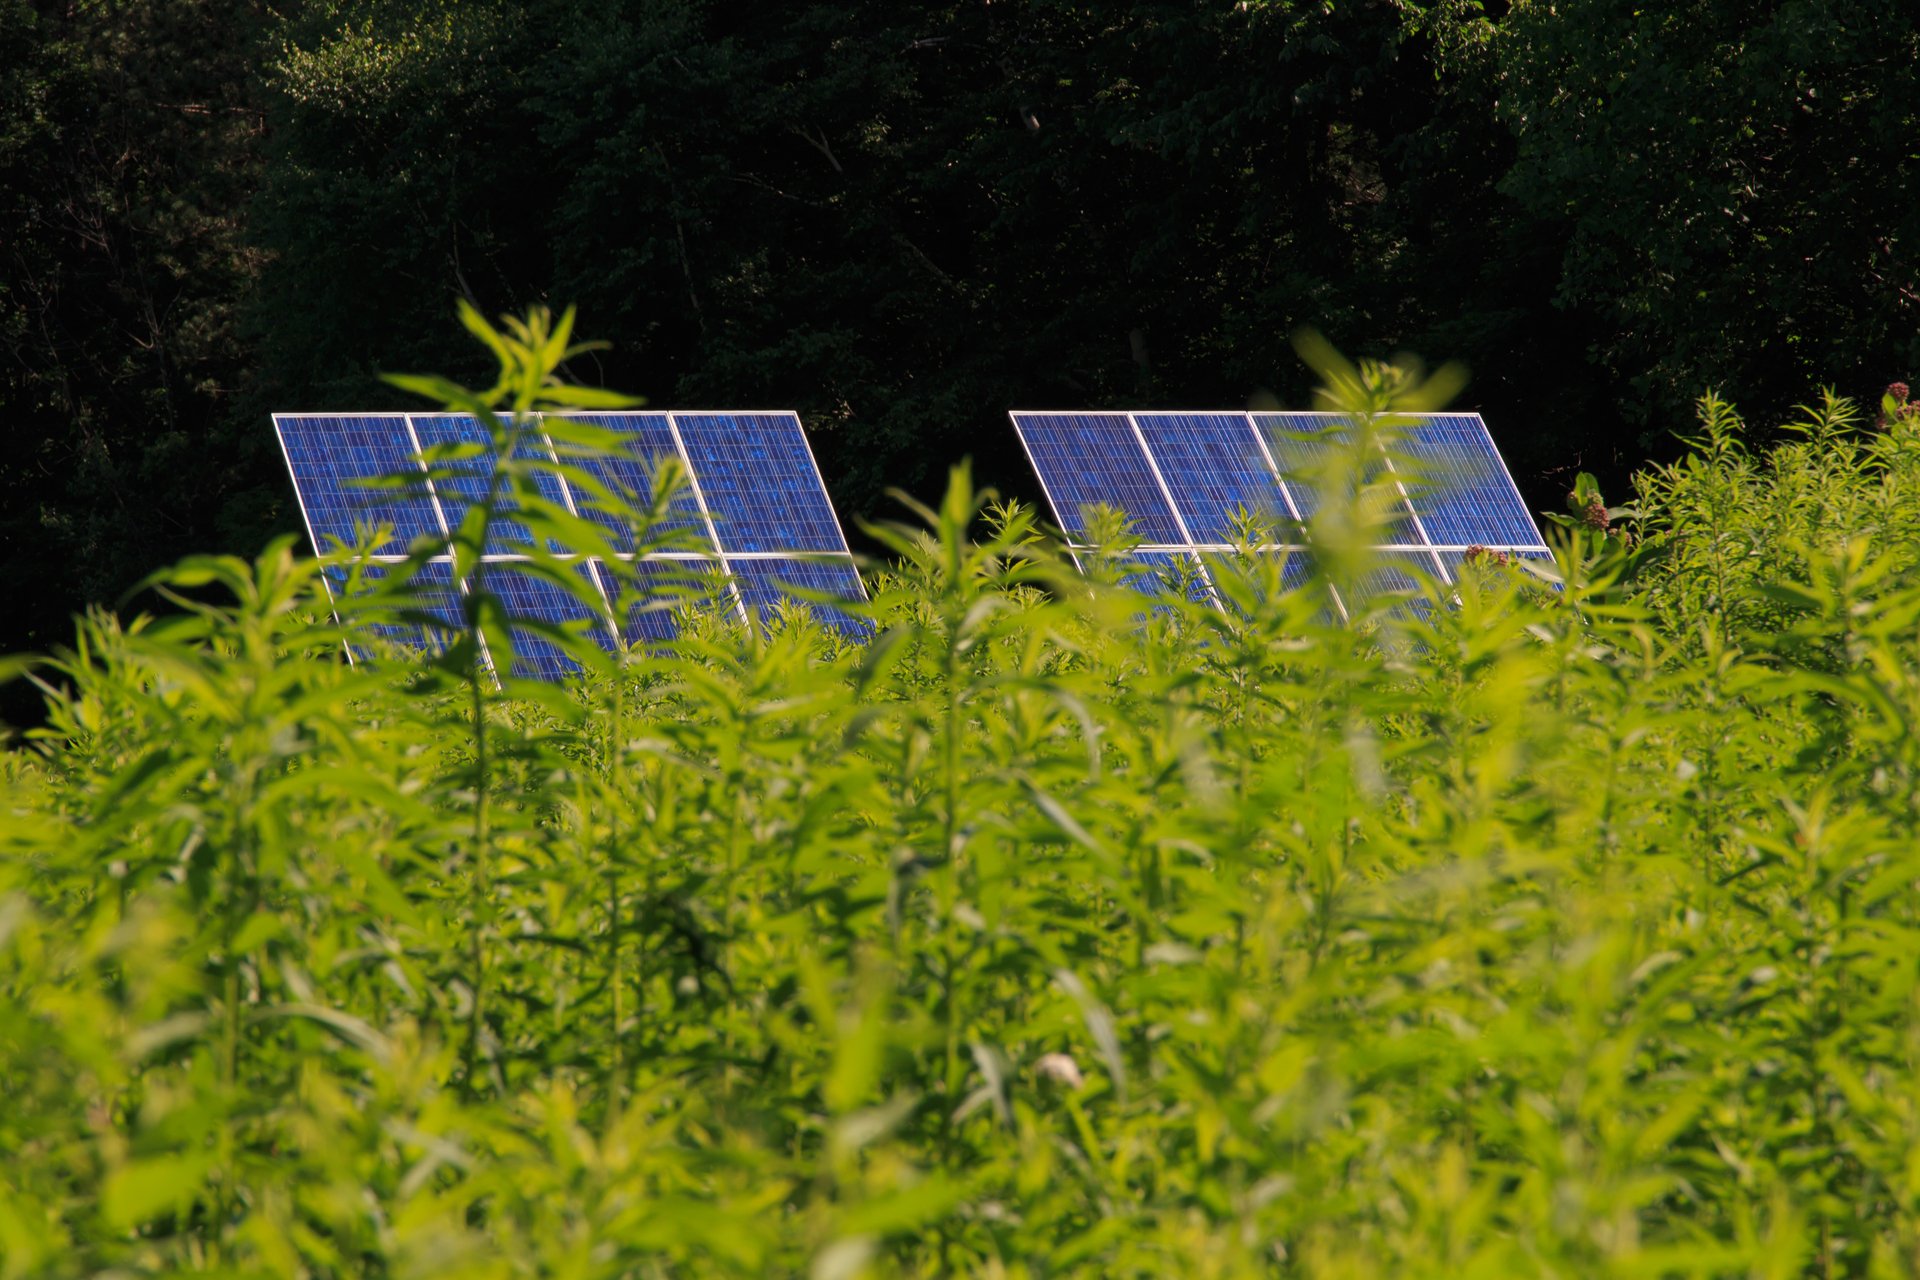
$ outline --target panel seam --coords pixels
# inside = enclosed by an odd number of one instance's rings
[[[401,415],[410,441],[413,445],[415,465],[426,478],[425,484],[448,551],[446,559],[451,567],[454,561],[451,544],[451,527],[423,456],[424,452],[414,421],[416,415],[409,413]],[[491,655],[490,648],[475,618],[471,623],[478,653],[487,670],[493,675],[497,688],[504,688],[504,679]],[[455,590],[464,599],[473,594],[467,580],[449,572]],[[484,544],[476,563],[486,563]]]
[[[1185,549],[1215,609],[1224,608],[1210,574],[1194,549],[1195,542],[1160,468],[1134,413],[1125,413],[1126,420],[1145,458],[1185,544]]]
[[[1391,477],[1415,529],[1422,541],[1422,546],[1444,585],[1454,585],[1452,576],[1445,568],[1404,483],[1401,479],[1391,456],[1382,445],[1380,449],[1380,456],[1387,472]],[[1399,415],[1389,414],[1374,417],[1393,417]]]
[[[590,580],[600,595],[604,606],[602,620],[616,643],[624,643],[624,637],[614,615],[613,597],[601,577],[597,559],[591,556],[581,556]],[[552,473],[559,488],[563,502],[568,512],[577,519],[581,518],[569,484],[561,471],[557,450],[546,427],[546,420],[550,415],[543,412],[538,415],[541,438],[554,469]]]
[[[1306,522],[1279,468],[1266,438],[1255,415],[1249,412],[1245,417],[1257,443],[1266,459],[1280,488],[1288,509],[1298,528],[1305,532]],[[1328,593],[1343,622],[1351,622],[1352,615],[1336,586],[1330,580],[1326,584]],[[1312,550],[1308,543],[1275,545],[1286,550]]]
[[[692,462],[677,421],[677,414],[671,411],[666,414],[669,429],[682,463],[686,470],[690,486],[707,528],[729,589],[734,594],[736,610],[743,624],[751,624],[744,602],[744,594],[734,576],[701,485],[698,473]]]

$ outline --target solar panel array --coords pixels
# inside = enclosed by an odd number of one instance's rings
[[[1014,412],[1012,418],[1060,526],[1073,540],[1087,539],[1085,508],[1099,503],[1125,513],[1141,543],[1131,554],[1148,574],[1187,556],[1201,584],[1208,583],[1205,555],[1236,550],[1234,513],[1243,511],[1264,519],[1280,539],[1259,549],[1276,554],[1304,549],[1299,532],[1321,507],[1314,481],[1349,420],[1333,413],[1126,412]],[[1396,469],[1392,458],[1380,454],[1375,475],[1387,487],[1392,503],[1374,571],[1363,591],[1411,588],[1410,568],[1450,585],[1470,549],[1481,548],[1519,558],[1547,558],[1551,555],[1478,414],[1434,414],[1413,418],[1399,444],[1412,471]]]
[[[784,412],[621,412],[566,415],[614,434],[620,446],[606,454],[568,460],[612,492],[646,499],[661,459],[677,458],[691,481],[673,497],[667,524],[677,535],[664,552],[635,546],[633,529],[571,483],[561,469],[538,466],[559,457],[545,428],[524,438],[541,498],[601,525],[615,543],[618,563],[588,557],[575,563],[585,601],[528,566],[530,530],[507,514],[492,521],[480,561],[466,581],[454,581],[451,555],[436,555],[416,582],[427,615],[383,624],[382,631],[405,642],[433,646],[440,631],[458,626],[464,596],[481,587],[502,599],[512,617],[550,626],[577,626],[610,648],[616,631],[628,645],[670,640],[677,630],[672,602],[703,598],[746,619],[799,592],[855,602],[866,594],[797,415]],[[489,436],[477,421],[465,415],[374,413],[366,414],[275,414],[274,419],[315,551],[354,545],[372,525],[391,527],[396,552],[422,537],[445,546],[473,503],[484,499],[493,463]],[[552,678],[570,674],[577,666],[538,628],[515,628],[515,674]],[[365,479],[413,472],[423,476],[416,492],[367,489]],[[864,622],[808,599],[826,624],[857,634]],[[437,446],[465,446],[472,456],[436,463],[430,478],[421,455]],[[402,554],[377,555],[361,577],[376,577]],[[349,581],[346,569],[333,569],[328,578],[336,597]],[[623,602],[618,579],[640,584]]]

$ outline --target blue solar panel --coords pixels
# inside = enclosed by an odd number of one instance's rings
[[[1136,552],[1125,558],[1124,564],[1138,566],[1138,571],[1124,574],[1122,584],[1141,594],[1164,597],[1174,595],[1183,586],[1187,597],[1193,603],[1209,603],[1212,596],[1197,556],[1184,553],[1154,552]]]
[[[1100,503],[1117,509],[1130,517],[1135,532],[1144,542],[1165,544],[1186,542],[1125,414],[1035,414],[1014,414],[1014,419],[1063,527],[1071,536],[1085,538],[1084,508]]]
[[[443,531],[424,486],[413,496],[364,488],[357,481],[415,471],[414,450],[401,415],[362,415],[350,416],[288,415],[274,418],[316,549],[325,550],[333,540],[355,545],[357,526],[387,525],[400,549],[423,534],[439,539]]]
[[[341,615],[362,624],[374,634],[393,643],[426,652],[440,652],[464,626],[463,600],[453,581],[450,561],[432,560],[418,565],[404,590],[387,591],[389,577],[400,566],[376,561],[358,566],[357,582],[351,582],[349,566],[330,566],[325,570],[328,586]],[[356,646],[350,651],[358,661],[371,655]],[[351,584],[355,589],[352,596],[346,594]]]
[[[1303,519],[1309,519],[1320,510],[1322,499],[1316,481],[1338,448],[1346,446],[1347,420],[1337,415],[1303,413],[1253,414],[1253,422],[1264,432],[1282,477]],[[1384,543],[1418,546],[1425,543],[1410,519],[1402,515],[1390,521],[1381,538]],[[1387,480],[1385,460],[1370,460],[1354,479],[1370,484]],[[1396,497],[1392,505],[1393,511],[1404,513],[1407,506]]]
[[[617,452],[585,454],[575,459],[563,445],[562,455],[604,485],[619,502],[645,511],[650,503],[654,478],[663,459],[680,457],[665,413],[609,413],[568,415],[584,422],[621,434],[621,446]],[[649,542],[673,551],[713,550],[713,543],[690,483],[683,486],[672,499],[666,525],[651,532]],[[634,529],[626,518],[609,511],[603,500],[577,484],[570,486],[579,512],[612,532],[617,549],[628,554],[645,548],[635,546]]]
[[[1305,585],[1314,569],[1314,558],[1311,552],[1302,548],[1288,551],[1259,553],[1265,556],[1284,557],[1281,568],[1282,586],[1290,590],[1296,590]]]
[[[489,436],[475,419],[466,415],[419,415],[411,419],[423,450],[451,444],[479,445],[485,451],[478,457],[435,465],[434,489],[451,530],[458,530],[472,504],[485,500],[494,464]],[[559,506],[566,500],[559,478],[551,468],[551,457],[536,431],[522,436],[517,447],[517,457],[547,464],[535,473],[535,485],[541,497]],[[523,523],[497,514],[489,529],[483,553],[491,556],[525,551],[531,535]],[[508,498],[501,509],[513,510],[513,502]]]
[[[628,557],[573,566],[588,591],[581,599],[518,558],[532,537],[524,518],[496,515],[474,580],[499,597],[510,618],[528,623],[580,628],[606,647],[612,644],[610,611],[603,614],[605,592],[617,593],[621,634],[636,644],[671,640],[687,610],[711,609],[738,619],[742,592],[767,608],[782,596],[784,583],[853,601],[866,597],[796,416],[777,414],[577,414],[578,418],[625,443],[610,454],[596,452],[588,438],[560,444],[566,471],[557,466],[550,432],[569,435],[559,423],[524,433],[515,445],[543,502],[601,524],[627,557],[659,549],[716,553],[709,561]],[[492,469],[491,441],[472,416],[451,414],[276,417],[316,543],[352,535],[354,517],[397,524],[405,536],[432,534],[439,543],[488,493]],[[629,523],[606,506],[638,506],[650,498],[653,475],[662,457],[678,457],[693,481],[670,501],[669,532],[637,546]],[[557,679],[578,669],[562,647],[524,626],[515,626],[515,674]],[[397,501],[366,501],[350,491],[351,480],[394,473],[423,475],[421,494]],[[700,505],[705,494],[730,551],[776,553],[764,560],[742,561],[731,579]],[[419,450],[468,445],[472,456],[436,464],[430,493],[415,454]],[[815,606],[828,624],[864,635],[869,625],[823,602]],[[435,569],[447,617],[459,617],[461,599],[444,564]],[[367,621],[419,639],[427,633],[381,617]],[[785,558],[815,551],[839,553],[829,565]],[[502,492],[502,510],[513,511],[512,498]]]
[[[1281,490],[1245,414],[1136,414],[1135,419],[1189,533],[1196,543],[1229,543],[1235,539],[1233,513],[1241,508],[1262,518],[1273,530],[1268,540],[1285,541],[1291,521]]]
[[[483,560],[467,583],[471,590],[483,590],[497,596],[511,619],[529,619],[553,625],[569,625],[570,630],[583,630],[604,647],[609,645],[604,616],[556,582],[532,570],[525,561]],[[521,627],[512,627],[514,658],[512,673],[517,676],[555,680],[578,673],[580,666],[549,638]],[[592,582],[586,565],[577,565],[568,570],[588,583]]]
[[[1418,421],[1407,434],[1403,447],[1420,475],[1408,484],[1414,507],[1434,545],[1542,546],[1540,533],[1506,470],[1481,420],[1476,415],[1438,415]]]
[[[784,597],[806,605],[820,621],[847,635],[863,636],[871,629],[866,620],[856,617],[819,600],[802,598],[784,589],[797,588],[808,596],[821,595],[851,602],[865,599],[864,587],[852,561],[846,557],[825,560],[769,559],[733,559],[728,562],[746,608],[764,618],[771,617],[778,601]]]
[[[722,549],[731,552],[847,551],[847,547],[819,477],[798,418],[788,413],[678,414],[673,416],[706,505],[714,519]]]
[[[625,561],[599,567],[601,581],[615,601],[616,616],[622,617],[622,638],[630,645],[641,646],[673,640],[680,632],[678,617],[685,610],[718,610],[737,621],[737,613],[724,570],[718,561],[687,559]]]
[[[1376,560],[1360,578],[1347,589],[1347,605],[1353,613],[1374,611],[1396,600],[1404,600],[1417,613],[1424,615],[1432,606],[1419,579],[1414,576],[1416,572],[1431,581],[1443,582],[1431,552],[1386,551],[1378,554]]]
[[[1304,541],[1304,531],[1288,517],[1310,520],[1321,511],[1329,471],[1341,471],[1339,451],[1353,447],[1346,417],[1329,413],[1135,413],[1016,413],[1011,415],[1045,486],[1056,517],[1072,536],[1086,536],[1081,507],[1100,501],[1133,515],[1156,554],[1138,561],[1164,569],[1180,556],[1199,552],[1200,563],[1227,580],[1241,572],[1234,563],[1207,550],[1234,539],[1236,508],[1269,519],[1280,543]],[[1459,563],[1457,549],[1475,545],[1505,549],[1516,558],[1546,555],[1538,533],[1481,421],[1474,415],[1404,418],[1408,426],[1344,468],[1343,483],[1366,486],[1385,504],[1382,527],[1369,533],[1376,559],[1360,581],[1341,589],[1348,612],[1361,616],[1407,608],[1424,615],[1434,603],[1412,575],[1417,571],[1444,588]],[[1309,583],[1310,553],[1295,552],[1285,564],[1282,583],[1291,589]],[[1247,585],[1231,581],[1218,594],[1226,607],[1242,607]],[[1129,574],[1130,583],[1153,587],[1154,574]]]

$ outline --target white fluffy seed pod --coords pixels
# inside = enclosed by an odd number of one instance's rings
[[[1048,1053],[1039,1058],[1034,1065],[1034,1070],[1039,1077],[1077,1090],[1082,1087],[1084,1080],[1078,1065],[1069,1055],[1062,1053]]]

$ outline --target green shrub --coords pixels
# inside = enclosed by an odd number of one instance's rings
[[[347,665],[341,643],[383,648],[366,626],[405,613],[404,573],[334,623],[317,565],[278,542],[255,561],[192,560],[158,577],[187,607],[167,619],[83,618],[73,647],[43,666],[50,722],[0,762],[0,1276],[202,1271],[238,1275],[1899,1275],[1920,1260],[1920,1018],[1916,1020],[1920,455],[1910,423],[1863,433],[1849,405],[1829,399],[1770,455],[1750,450],[1730,409],[1709,398],[1695,454],[1641,481],[1634,540],[1568,532],[1555,583],[1482,562],[1435,608],[1340,617],[1253,555],[1216,565],[1230,609],[1141,601],[1103,569],[1080,576],[1024,509],[990,506],[958,469],[942,506],[873,532],[897,557],[874,575],[876,639],[848,646],[798,611],[752,632],[689,610],[686,637],[669,651],[605,655],[571,635],[588,673],[568,689],[489,681],[474,637],[512,643],[494,604],[474,602],[467,637],[436,656]],[[584,398],[551,378],[568,338],[537,321],[499,334],[500,387],[434,392],[514,432],[517,411]],[[1362,416],[1413,404],[1411,380],[1370,365],[1335,386]],[[658,495],[602,495],[649,532],[673,476]]]

